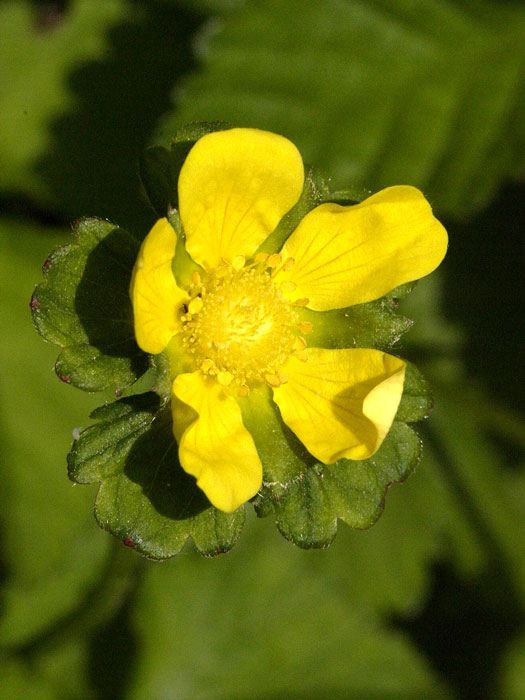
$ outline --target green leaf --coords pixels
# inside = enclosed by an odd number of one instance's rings
[[[482,207],[505,178],[522,175],[525,164],[524,144],[513,126],[523,120],[523,83],[525,10],[520,4],[479,2],[459,5],[451,0],[414,3],[389,0],[355,3],[333,0],[311,3],[294,0],[276,5],[272,0],[245,3],[215,31],[201,36],[201,69],[185,82],[178,109],[164,121],[159,133],[168,134],[189,120],[219,118],[284,134],[297,144],[307,162],[326,170],[334,178],[330,188],[363,187],[374,191],[389,185],[405,182],[421,187],[440,211],[459,216]]]
[[[318,346],[327,348],[372,347],[389,351],[399,340],[403,334],[409,330],[413,322],[409,319],[397,313],[398,303],[391,299],[383,298],[366,304],[361,304],[346,308],[332,310],[321,313],[305,309],[300,311],[303,318],[312,323],[313,330],[308,339],[310,345],[314,347]]]
[[[336,535],[338,518],[354,528],[367,528],[375,522],[383,510],[385,493],[391,484],[404,480],[420,462],[422,446],[420,439],[409,427],[402,423],[395,423],[380,449],[374,456],[364,461],[341,460],[332,465],[317,464],[303,473],[301,477],[283,487],[270,487],[270,493],[274,506],[277,525],[282,534],[299,546],[306,548],[328,546]]]
[[[65,456],[71,441],[71,431],[79,425],[92,406],[92,398],[59,383],[50,371],[54,350],[44,344],[33,330],[27,305],[27,296],[46,251],[64,239],[67,233],[39,228],[32,224],[2,220],[1,224],[0,247],[1,330],[0,359],[3,369],[0,386],[0,470],[2,481],[0,500],[1,559],[7,576],[0,585],[0,646],[25,644],[58,620],[68,616],[82,601],[87,588],[95,584],[104,566],[110,542],[93,525],[90,513],[91,489],[72,489],[67,480]]]
[[[45,281],[35,289],[31,302],[33,318],[36,328],[45,339],[61,347],[62,351],[56,364],[57,375],[66,383],[70,383],[86,391],[99,391],[109,388],[118,393],[138,379],[146,371],[148,364],[147,357],[135,344],[129,287],[133,266],[138,253],[139,243],[127,233],[108,222],[95,219],[87,219],[80,222],[74,231],[75,239],[73,243],[54,252],[44,263]]]
[[[346,564],[345,572],[333,577],[325,569],[331,552],[315,552],[315,558],[308,553],[291,547],[274,535],[260,520],[236,551],[228,556],[208,561],[189,555],[148,570],[134,616],[142,653],[134,672],[130,695],[135,700],[163,696],[166,688],[179,699],[225,700],[231,698],[437,698],[448,698],[447,689],[403,636],[387,628],[370,608],[352,604],[352,581],[357,571],[350,552],[339,551]],[[188,658],[195,660],[189,669]],[[320,557],[323,564],[315,566]]]
[[[172,433],[170,408],[161,407],[158,395],[151,393],[123,399],[95,411],[93,417],[103,421],[81,432],[68,457],[70,477],[80,483],[101,482],[95,505],[95,514],[100,525],[120,539],[127,545],[154,559],[164,559],[178,553],[190,537],[201,554],[212,556],[228,551],[238,538],[244,522],[244,508],[230,515],[220,512],[211,506],[193,478],[184,472],[178,460],[176,445]]]
[[[428,417],[433,406],[433,401],[430,392],[428,384],[422,373],[412,363],[407,363],[403,393],[399,407],[396,416],[396,421],[409,422],[413,422],[421,420]]]
[[[108,0],[98,7],[89,0],[75,0],[68,4],[68,8],[55,27],[45,30],[37,28],[34,5],[28,1],[10,0],[0,3],[0,25],[3,31],[0,46],[0,79],[2,86],[0,117],[0,131],[2,135],[0,146],[0,160],[2,164],[0,175],[0,188],[9,191],[24,191],[44,202],[49,201],[50,195],[47,185],[34,169],[35,159],[49,147],[49,124],[52,119],[73,106],[73,100],[67,78],[73,67],[98,57],[107,49],[109,28],[125,17],[125,4],[119,0]]]
[[[251,392],[249,399],[242,403],[243,421],[254,438],[263,465],[264,475],[263,487],[253,503],[260,518],[272,514],[283,535],[299,546],[307,548],[328,546],[335,536],[337,529],[337,520],[341,519],[354,528],[367,528],[375,522],[383,510],[385,493],[391,484],[405,479],[419,462],[421,455],[421,440],[405,423],[395,422],[379,451],[370,459],[363,461],[340,460],[333,465],[324,465],[316,461],[283,422],[267,390]]]

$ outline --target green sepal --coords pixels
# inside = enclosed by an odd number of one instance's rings
[[[256,510],[260,516],[272,514],[282,535],[302,548],[321,548],[330,545],[337,532],[337,520],[341,519],[352,528],[365,529],[373,525],[383,511],[386,492],[390,485],[405,480],[421,459],[422,444],[416,433],[407,424],[395,422],[390,432],[377,453],[367,460],[362,461],[340,460],[333,465],[313,464],[299,476],[285,485],[273,486],[268,489],[272,505],[256,502]]]
[[[231,514],[223,513],[214,508],[197,486],[194,478],[185,473],[179,463],[176,444],[173,437],[170,410],[154,392],[125,398],[95,410],[91,416],[101,422],[82,431],[68,455],[69,476],[78,483],[101,482],[95,504],[95,514],[100,526],[146,556],[155,559],[165,559],[178,553],[190,538],[203,555],[212,556],[228,551],[239,537],[244,521],[244,507]]]
[[[273,516],[283,535],[299,546],[307,548],[328,546],[336,535],[338,518],[351,527],[361,529],[371,526],[383,511],[386,493],[390,485],[405,480],[421,459],[422,445],[418,435],[405,423],[420,420],[427,416],[432,404],[427,385],[421,373],[411,364],[407,363],[404,391],[394,424],[378,452],[367,460],[357,461],[343,459],[332,465],[321,464],[311,455],[288,427],[284,424],[267,388],[257,390],[241,402],[244,423],[254,438],[263,466],[263,486],[253,503],[258,517]]]
[[[226,122],[197,122],[186,126],[178,130],[172,139],[170,149],[157,145],[146,149],[139,162],[139,172],[142,184],[151,205],[159,217],[167,216],[174,209],[178,209],[178,180],[181,168],[190,150],[198,139],[209,133],[230,128]]]
[[[313,331],[308,337],[308,344],[313,347],[334,348],[368,348],[373,347],[386,350],[391,348],[412,325],[411,320],[397,313],[397,301],[385,297],[375,301],[344,308],[321,312],[312,311],[307,309],[300,309],[301,319],[312,323]]]
[[[419,421],[427,418],[430,414],[433,407],[433,399],[426,379],[416,366],[411,363],[407,362],[403,392],[401,400],[396,416],[396,420],[408,423]]]
[[[60,380],[87,391],[98,391],[110,389],[118,393],[131,384],[147,370],[148,357],[139,349],[134,340],[132,311],[129,293],[131,274],[139,249],[139,242],[125,231],[106,221],[95,219],[86,219],[79,222],[73,231],[74,241],[51,254],[44,264],[45,281],[36,287],[31,301],[32,319],[39,333],[47,340],[63,348],[55,366]]]

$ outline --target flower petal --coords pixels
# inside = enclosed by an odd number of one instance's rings
[[[204,377],[199,371],[191,374],[181,374],[173,382],[172,412],[175,436],[179,443],[179,457],[184,470],[197,478],[197,484],[215,507],[226,512],[232,512],[256,494],[262,483],[262,466],[252,437],[243,425],[241,411],[235,399],[227,394],[215,379]],[[187,411],[188,405],[193,411]]]
[[[354,206],[342,206],[335,204],[322,204],[307,214],[285,244],[282,251],[284,258],[291,257],[296,261],[289,271],[280,272],[277,279],[295,284],[293,298],[309,298],[308,308],[321,311],[349,306],[377,299],[401,284],[421,278],[434,270],[444,257],[447,246],[447,234],[443,226],[434,218],[429,204],[420,191],[411,186],[398,186],[385,189]]]
[[[147,353],[157,354],[163,351],[174,334],[178,332],[180,325],[177,315],[178,310],[188,297],[187,293],[177,286],[172,270],[172,260],[174,256],[177,239],[175,231],[166,219],[162,217],[153,227],[143,242],[134,269],[130,287],[134,316],[135,335],[139,347]]]
[[[207,269],[217,267],[223,259],[231,261],[236,256],[250,256],[276,227],[279,221],[298,200],[302,191],[304,179],[304,169],[300,153],[293,144],[284,137],[262,130],[238,128],[209,134],[198,140],[189,153],[181,171],[178,184],[180,215],[187,238],[186,247],[193,259]]]
[[[306,362],[292,356],[282,370],[288,381],[274,390],[274,399],[278,405],[284,421],[303,443],[310,453],[322,462],[329,464],[343,458],[360,460],[368,458],[378,449],[389,430],[394,419],[402,395],[405,369],[405,362],[395,357],[373,349],[344,349],[332,350],[308,348]]]

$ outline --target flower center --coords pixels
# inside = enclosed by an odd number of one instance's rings
[[[195,272],[189,292],[191,299],[185,308],[181,318],[183,326],[181,336],[183,345],[197,368],[211,376],[215,376],[221,385],[233,387],[239,395],[247,395],[253,385],[264,382],[272,386],[277,386],[287,380],[280,370],[290,354],[303,352],[307,342],[299,334],[310,331],[309,324],[299,321],[297,306],[286,300],[273,278],[277,256],[263,256],[263,260],[244,266],[244,258],[235,259],[232,264],[225,265],[202,277]]]

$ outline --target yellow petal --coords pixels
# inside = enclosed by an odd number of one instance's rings
[[[239,256],[250,256],[275,228],[282,217],[299,199],[303,187],[304,169],[300,154],[294,145],[284,137],[262,130],[238,128],[209,134],[201,138],[190,151],[181,171],[178,185],[180,213],[187,239],[186,247],[193,259],[207,269],[217,267],[224,258],[230,261]]]
[[[135,334],[139,347],[147,353],[157,354],[163,351],[174,334],[179,330],[180,324],[178,314],[182,305],[189,296],[177,286],[172,270],[172,260],[174,256],[177,239],[175,231],[165,217],[156,223],[143,241],[134,269],[130,287],[130,292],[133,306]]]
[[[330,464],[341,458],[356,459],[367,459],[378,449],[389,430],[396,414],[403,390],[405,362],[395,357],[373,349],[344,349],[332,350],[307,348],[307,361],[303,362],[292,356],[282,370],[288,377],[288,382],[273,390],[275,400],[279,407],[283,420],[302,442],[311,454],[324,463]]]
[[[213,379],[205,377],[199,372],[189,374],[180,374],[173,383],[172,406],[174,433],[179,443],[179,457],[184,470],[197,478],[197,484],[215,507],[226,512],[232,512],[255,495],[262,485],[262,466],[253,439],[243,424],[239,406],[234,398],[225,393],[224,388]],[[194,411],[187,411],[188,405]]]
[[[335,204],[322,204],[307,214],[283,247],[282,253],[284,261],[290,256],[296,261],[289,271],[280,272],[276,279],[293,282],[296,286],[292,298],[309,298],[308,308],[322,311],[367,302],[379,298],[401,284],[418,279],[432,272],[443,259],[447,246],[447,234],[443,226],[434,218],[429,204],[420,191],[410,186],[399,186],[385,189],[354,206],[342,206]]]

